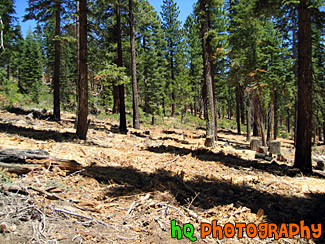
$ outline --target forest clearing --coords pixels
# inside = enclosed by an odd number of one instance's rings
[[[0,5],[0,243],[193,243],[325,243],[325,162],[325,0],[113,0],[1,0]],[[25,22],[32,23],[27,30]]]
[[[74,132],[75,115],[63,113],[61,123],[33,118],[29,112],[17,114],[1,110],[0,154],[3,158],[3,150],[10,148],[17,151],[30,150],[46,152],[52,157],[21,160],[15,163],[21,167],[30,168],[31,172],[25,172],[18,176],[14,173],[8,173],[10,168],[1,171],[0,210],[1,216],[0,243],[190,243],[189,239],[176,240],[171,238],[171,221],[176,220],[178,225],[190,223],[195,227],[194,235],[198,238],[197,243],[324,243],[324,206],[325,196],[324,171],[314,170],[313,175],[305,175],[293,168],[294,153],[292,140],[280,139],[282,143],[281,152],[287,161],[282,162],[273,157],[271,161],[255,159],[255,151],[251,151],[244,135],[237,135],[233,130],[220,130],[218,144],[213,149],[205,149],[204,144],[205,131],[199,128],[187,129],[172,128],[174,121],[166,118],[166,126],[156,126],[135,130],[131,128],[127,135],[116,133],[116,122],[109,119],[102,120],[92,117],[87,141],[77,139]],[[205,239],[200,238],[199,226],[203,222],[211,223],[212,220],[217,220],[219,225],[230,223],[275,223],[279,225],[283,223],[298,223],[304,219],[306,225],[322,223],[322,239],[289,238],[267,238],[263,240],[256,238],[227,238],[217,240],[209,236]],[[314,147],[313,156],[324,156],[325,145]],[[70,162],[70,167],[63,163],[65,161]]]

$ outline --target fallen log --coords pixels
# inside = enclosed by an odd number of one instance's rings
[[[3,168],[7,170],[7,172],[12,173],[18,174],[19,175],[26,174],[39,167],[38,165],[33,164],[29,164],[23,165],[25,164],[10,163],[6,163],[0,162],[0,168]]]
[[[6,163],[10,163],[14,162],[21,163],[26,161],[26,159],[47,159],[51,157],[48,152],[45,151],[41,149],[36,150],[32,149],[25,150],[7,149],[0,149],[0,161]]]
[[[51,156],[47,151],[40,149],[35,150],[33,149],[22,150],[12,149],[0,149],[0,167],[5,168],[8,172],[12,173],[21,174],[26,174],[35,169],[42,167],[51,168],[49,167],[58,166],[62,170],[67,170],[71,172],[79,171],[83,168],[79,163],[74,160],[69,160],[61,159]]]

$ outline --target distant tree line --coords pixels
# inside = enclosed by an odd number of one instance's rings
[[[188,16],[184,24],[179,21],[179,8],[174,0],[163,0],[161,13],[157,13],[147,0],[116,0],[112,1],[94,0],[80,0],[76,1],[60,0],[49,1],[41,0],[29,0],[24,20],[33,19],[39,24],[23,38],[20,27],[16,20],[13,0],[5,0],[0,3],[1,32],[0,61],[0,84],[3,90],[9,94],[15,88],[18,93],[30,98],[33,103],[39,103],[42,91],[49,90],[53,95],[53,115],[55,120],[60,121],[61,109],[77,111],[77,135],[82,139],[86,139],[88,124],[88,112],[95,113],[109,110],[120,115],[120,131],[127,133],[126,111],[132,110],[134,128],[140,128],[141,116],[150,116],[153,124],[157,117],[190,114],[206,119],[206,146],[213,146],[217,137],[218,119],[236,117],[237,133],[241,134],[245,125],[248,141],[251,135],[261,136],[264,145],[277,138],[282,127],[289,133],[294,132],[296,149],[295,166],[306,172],[311,172],[311,150],[312,142],[325,140],[325,81],[324,15],[324,0],[301,1],[259,0],[199,0],[193,7],[193,13]]]

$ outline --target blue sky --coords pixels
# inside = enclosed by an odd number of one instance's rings
[[[27,0],[17,0],[15,1],[16,11],[16,15],[19,19],[19,21],[22,27],[22,31],[24,36],[25,36],[29,28],[33,28],[36,24],[36,22],[31,20],[30,21],[22,22],[24,14],[25,14],[25,9],[28,5],[27,4]],[[193,4],[198,1],[196,0],[173,0],[178,3],[177,4],[179,8],[180,12],[179,19],[180,20],[184,23],[187,17],[193,10]],[[148,0],[158,13],[161,11],[161,5],[163,4],[163,0]]]

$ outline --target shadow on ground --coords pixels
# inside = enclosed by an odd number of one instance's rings
[[[114,182],[117,186],[108,188],[106,195],[111,197],[126,196],[143,193],[160,191],[161,192],[169,191],[173,195],[180,205],[187,207],[190,201],[195,198],[196,193],[201,193],[194,201],[192,205],[204,211],[220,205],[227,205],[233,203],[236,207],[245,206],[255,213],[262,209],[264,210],[264,214],[269,222],[273,222],[279,225],[282,223],[298,223],[303,219],[306,225],[317,224],[321,223],[324,227],[325,221],[325,212],[324,210],[325,194],[311,194],[303,198],[273,194],[263,191],[259,191],[246,185],[237,185],[230,182],[216,179],[210,179],[200,176],[193,177],[193,180],[183,181],[182,176],[169,171],[159,169],[153,173],[142,172],[132,167],[103,167],[93,166],[87,168],[83,173],[84,176],[92,177],[103,183]],[[201,152],[196,154],[205,158],[213,157],[211,155],[205,155]],[[323,239],[315,240],[318,243],[324,243],[324,236],[325,232],[323,227]],[[230,161],[235,160],[235,157],[227,162],[222,162],[226,165],[231,165]]]
[[[277,175],[282,176],[289,176],[293,177],[301,173],[289,166],[283,164],[279,164],[274,161],[271,163],[263,163],[253,160],[254,161],[245,160],[239,157],[232,155],[224,155],[223,151],[216,153],[209,150],[201,148],[193,150],[193,149],[182,148],[174,146],[165,146],[164,145],[157,147],[148,147],[147,150],[151,152],[158,153],[169,153],[181,156],[190,154],[195,157],[202,161],[216,161],[229,167],[237,169],[250,168]],[[323,177],[322,175],[315,174],[316,176]]]
[[[49,140],[51,139],[57,141],[55,142],[71,141],[77,138],[75,134],[74,133],[64,132],[66,133],[61,133],[57,131],[51,130],[38,130],[31,128],[27,128],[14,125],[10,123],[0,123],[0,132],[3,132],[11,134],[17,134],[17,135],[35,139],[38,140]]]

